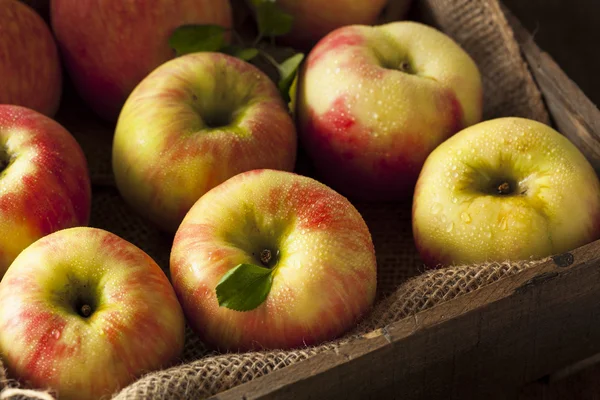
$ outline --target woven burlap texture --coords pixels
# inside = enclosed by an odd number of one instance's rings
[[[348,346],[365,334],[440,303],[461,296],[498,280],[515,274],[542,261],[493,263],[465,266],[453,266],[433,271],[425,271],[413,244],[410,203],[400,204],[355,204],[369,226],[376,249],[378,269],[378,299],[373,309],[360,325],[340,339],[318,346],[286,351],[267,351],[236,354],[217,354],[205,347],[191,330],[187,329],[185,350],[178,364],[170,369],[149,373],[114,395],[118,399],[203,398],[328,351],[334,351],[341,346]],[[453,37],[475,60],[481,70],[484,87],[484,119],[506,116],[520,116],[548,122],[549,118],[538,89],[529,73],[518,46],[496,0],[418,0],[414,5],[421,20],[438,28]],[[91,225],[111,231],[142,248],[168,273],[168,260],[172,237],[157,230],[125,204],[114,187],[110,162],[112,131],[113,127],[97,120],[81,103],[65,100],[57,119],[72,132],[81,144],[87,156],[94,187]],[[0,387],[7,386],[0,395],[0,399],[31,399],[52,397],[46,392],[33,392],[19,389],[17,381],[7,380],[0,363]]]

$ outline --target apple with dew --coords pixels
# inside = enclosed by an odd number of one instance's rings
[[[62,74],[58,50],[51,32],[45,21],[29,6],[16,0],[0,0],[0,103],[18,105],[29,108],[51,117],[55,114],[59,106],[62,92]]]
[[[186,216],[175,236],[170,261],[172,282],[190,326],[199,334],[204,342],[221,350],[282,349],[315,344],[332,339],[352,328],[372,305],[376,291],[376,259],[370,233],[360,214],[346,198],[314,179],[289,172],[272,170],[255,170],[239,174],[213,189],[198,200]]]
[[[372,25],[376,24],[380,15],[388,3],[394,3],[396,19],[401,19],[407,14],[411,0],[369,0],[365,1],[347,0],[333,0],[329,1],[313,0],[277,0],[276,4],[285,12],[293,17],[292,31],[283,36],[280,41],[297,47],[309,48],[333,30],[349,25]]]
[[[256,67],[240,59],[221,53],[203,52],[188,54],[167,62],[155,70],[139,84],[129,97],[118,120],[113,145],[112,163],[117,186],[124,199],[143,215],[166,231],[175,232],[189,209],[204,193],[236,174],[253,169],[266,168],[291,171],[295,164],[297,140],[295,126],[287,108],[274,83]]]
[[[183,349],[185,320],[172,286],[161,268],[142,250],[125,240],[105,230],[86,227],[76,227],[55,232],[35,242],[21,253],[10,267],[0,285],[0,347],[3,361],[10,375],[29,387],[56,390],[60,399],[95,399],[109,396],[147,372],[169,366],[175,361]]]
[[[91,186],[86,159],[80,146],[70,133],[58,123],[46,116],[28,108],[11,105],[0,105],[0,278],[19,253],[39,238],[61,229],[88,224],[91,204]]]
[[[536,259],[570,250],[600,238],[600,183],[591,165],[577,148],[565,137],[547,125],[528,119],[507,117],[482,122],[463,130],[442,144],[429,155],[418,180],[413,201],[413,227],[415,243],[425,263],[430,266],[512,260]]]
[[[107,120],[116,121],[121,108],[127,97],[137,84],[148,74],[157,67],[175,56],[175,51],[169,47],[169,38],[173,31],[181,25],[194,24],[216,24],[230,29],[232,22],[230,0],[157,0],[149,2],[114,0],[93,1],[87,0],[52,0],[50,10],[51,24],[56,37],[67,69],[79,94],[96,113]]]
[[[461,129],[480,121],[482,113],[482,84],[477,66],[466,52],[449,37],[433,28],[415,22],[401,21],[378,26],[347,26],[334,31],[319,42],[309,54],[300,74],[297,91],[296,111],[300,141],[316,167],[317,178],[348,197],[366,200],[392,200],[410,197],[420,170],[428,154],[442,142]]]

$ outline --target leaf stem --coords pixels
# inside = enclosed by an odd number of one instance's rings
[[[260,42],[263,38],[263,37],[262,33],[259,33],[252,44],[251,48],[252,47],[256,47]]]
[[[265,51],[261,49],[259,49],[259,53],[277,69],[280,75],[281,75],[281,68],[279,63],[269,54]]]

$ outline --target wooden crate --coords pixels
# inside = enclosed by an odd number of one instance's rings
[[[392,324],[342,348],[337,353],[322,353],[308,360],[228,390],[214,397],[221,400],[238,399],[309,399],[320,398],[363,399],[398,398],[407,399],[444,399],[517,398],[523,385],[548,376],[559,377],[595,360],[600,360],[595,354],[600,353],[600,241],[597,241],[475,291]],[[570,139],[586,156],[596,170],[600,172],[600,112],[550,57],[537,46],[532,37],[506,8],[505,13],[550,113],[554,127]]]

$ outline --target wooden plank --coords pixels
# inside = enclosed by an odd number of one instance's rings
[[[515,38],[519,43],[535,80],[542,92],[545,101],[552,115],[553,120],[558,130],[571,140],[583,153],[592,164],[596,171],[600,173],[600,111],[586,96],[581,90],[562,70],[551,56],[541,50],[535,43],[532,36],[522,25],[519,21],[507,8],[502,8],[515,34]]]
[[[558,258],[554,258],[521,273],[395,323],[382,330],[341,348],[337,353],[325,353],[217,395],[214,399],[300,399],[329,398],[374,399],[400,395],[404,399],[448,399],[492,397],[501,398],[515,394],[523,385],[600,351],[600,240]]]

